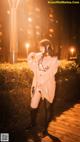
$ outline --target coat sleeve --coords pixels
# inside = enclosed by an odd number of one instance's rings
[[[27,58],[27,61],[30,68],[34,73],[35,69],[36,63],[35,53],[33,52],[29,54]]]

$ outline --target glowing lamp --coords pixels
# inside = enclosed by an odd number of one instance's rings
[[[26,49],[26,53],[28,57],[28,50],[30,46],[30,43],[27,42],[25,45]]]
[[[26,43],[25,46],[27,48],[31,47],[30,46],[30,43]]]
[[[28,17],[28,22],[32,22],[32,18],[30,17]]]

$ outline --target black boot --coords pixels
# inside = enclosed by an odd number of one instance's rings
[[[51,120],[52,116],[51,112],[52,114],[51,109],[52,104],[51,104],[46,100],[44,100],[44,104],[45,114],[45,122],[44,133],[43,131],[44,136],[48,134],[48,131],[47,131],[49,123]]]
[[[31,108],[31,127],[36,127],[36,118],[37,120],[36,116],[37,118],[37,113],[38,109],[35,109]]]
[[[38,109],[35,109],[31,108],[30,117],[31,117],[31,121],[30,125],[26,128],[26,131],[30,131],[36,127],[36,121],[37,113]]]

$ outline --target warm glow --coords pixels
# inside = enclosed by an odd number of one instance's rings
[[[55,31],[51,28],[50,27],[49,32],[53,33]]]
[[[16,44],[18,40],[17,37],[17,9],[20,2],[20,0],[8,0],[9,8],[10,6],[10,12],[8,9],[7,13],[8,12],[9,15],[10,13],[10,61],[11,63],[15,63],[16,59],[17,48],[17,44]]]
[[[4,33],[0,32],[0,36],[2,36],[2,34]]]
[[[54,35],[50,34],[49,33],[49,37],[52,37]]]
[[[56,24],[59,23],[58,19],[57,21],[56,19]]]
[[[35,9],[36,12],[40,12],[40,10],[37,6]]]
[[[2,26],[2,24],[0,24],[0,29]]]
[[[32,18],[30,17],[28,17],[28,21],[31,22],[32,22]]]
[[[49,14],[49,17],[52,18],[53,18],[53,14]]]
[[[27,42],[25,45],[26,49],[26,53],[28,57],[28,50],[30,46],[30,43]]]
[[[75,51],[75,47],[71,47],[70,49],[70,53],[73,54]]]
[[[40,32],[38,31],[37,30],[36,35],[40,35]]]
[[[30,46],[30,43],[26,43],[25,46],[27,48],[31,47]]]
[[[7,10],[7,14],[10,15],[10,10]]]
[[[40,26],[36,25],[35,27],[36,29],[40,29]]]

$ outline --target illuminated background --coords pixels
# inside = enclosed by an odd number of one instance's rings
[[[63,5],[56,5],[48,4],[48,1],[46,0],[35,0],[35,2],[34,4],[34,0],[20,0],[18,7],[16,10],[17,24],[16,22],[17,31],[16,29],[17,35],[17,40],[16,38],[17,46],[15,49],[17,48],[16,53],[17,54],[15,57],[16,59],[21,58],[26,58],[27,54],[31,51],[37,51],[38,43],[42,38],[49,38],[52,42],[54,46],[55,51],[60,59],[66,59],[70,58],[71,54],[70,55],[71,50],[68,49],[72,47],[72,45],[75,49],[74,57],[80,54],[79,48],[80,44],[80,20],[79,15],[80,11],[80,7],[77,3],[77,5],[71,5],[67,4]],[[10,13],[10,9],[9,5],[8,0],[2,0],[4,1],[0,1],[0,45],[0,60],[3,61],[10,61],[10,27],[11,25],[10,20],[11,16]],[[30,44],[30,47],[27,52],[26,50],[26,45],[27,43]]]

